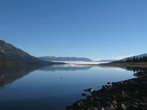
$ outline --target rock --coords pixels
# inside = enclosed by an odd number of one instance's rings
[[[110,109],[113,110],[115,109],[114,105],[111,104]]]
[[[101,109],[101,110],[105,110],[103,106]]]
[[[82,96],[87,96],[87,94],[83,93],[82,92]]]
[[[80,106],[81,106],[81,102],[78,102],[77,105]]]
[[[91,88],[83,90],[86,92],[88,92],[93,93],[95,90]]]
[[[125,110],[126,110],[126,106],[123,104],[121,104],[122,109]]]
[[[124,98],[128,96],[126,92],[123,90],[122,91],[122,97],[124,97]]]
[[[117,105],[117,101],[115,100],[113,100],[112,103],[116,105]]]
[[[69,110],[73,110],[73,109],[71,106],[67,106],[66,109]]]
[[[98,110],[98,108],[96,107],[94,107],[93,110]]]
[[[111,88],[111,85],[105,85],[105,88]]]

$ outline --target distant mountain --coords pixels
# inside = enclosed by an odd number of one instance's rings
[[[39,57],[40,60],[45,61],[64,61],[62,62],[67,61],[88,61],[86,62],[93,61],[91,59],[82,57],[60,57],[50,56],[47,56],[43,57]]]
[[[30,55],[22,50],[17,48],[14,46],[10,44],[5,42],[5,41],[0,40],[0,66],[9,65],[13,65],[17,64],[21,65],[28,64],[40,64],[38,63],[42,64],[47,62],[44,62],[35,57]]]

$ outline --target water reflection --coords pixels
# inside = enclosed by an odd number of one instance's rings
[[[61,65],[53,65],[47,66],[40,68],[40,70],[45,71],[74,71],[83,70],[87,70],[91,68],[93,66],[87,65],[80,65],[68,64],[65,64]]]
[[[143,77],[147,76],[147,68],[135,67],[131,68],[133,67],[126,67],[127,70],[132,71],[134,72],[134,76],[139,77]]]
[[[123,67],[109,66],[102,66],[100,67],[107,68],[113,68],[113,67],[119,70],[119,69],[126,70],[134,73],[132,74],[136,77],[142,77],[147,76],[147,68],[145,67]]]
[[[61,64],[57,65],[51,65],[43,67],[32,66],[28,66],[18,67],[20,66],[14,67],[0,67],[0,87],[4,86],[15,81],[16,80],[21,78],[33,71],[38,70],[49,72],[64,71],[72,71],[87,70],[91,69],[94,66],[86,65],[74,65],[66,64],[62,65]],[[145,73],[147,73],[147,68],[140,68],[132,67],[134,68],[128,67],[126,67],[122,69],[125,69],[129,71],[133,71],[134,75],[134,76],[139,77],[146,75]],[[101,67],[104,69],[106,68],[110,70],[110,69],[106,67]],[[61,81],[63,78],[64,77],[60,77]],[[99,66],[96,68],[100,68]],[[113,67],[112,69],[114,69]]]
[[[11,67],[0,67],[0,87],[4,86],[15,81],[15,80],[19,79],[23,77],[31,72],[36,71],[34,70],[49,71],[75,71],[80,70],[84,70],[88,69],[87,70],[91,68],[91,66],[74,65],[52,65],[43,67],[33,66],[24,66],[18,67],[20,66],[14,67],[15,66]],[[63,79],[62,76],[61,79]]]
[[[2,87],[10,83],[14,82],[14,81],[23,77],[33,71],[39,68],[38,66],[16,66],[18,67],[14,66],[12,67],[0,67],[0,87]]]

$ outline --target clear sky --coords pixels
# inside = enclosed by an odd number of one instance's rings
[[[115,58],[132,55],[147,53],[147,0],[0,0],[0,39],[8,42],[13,44],[18,47],[35,56],[80,56],[94,58]]]

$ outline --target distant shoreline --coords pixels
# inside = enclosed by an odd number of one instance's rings
[[[124,67],[134,67],[147,68],[147,62],[114,62],[110,63],[103,63],[98,65],[107,66],[111,66]]]

